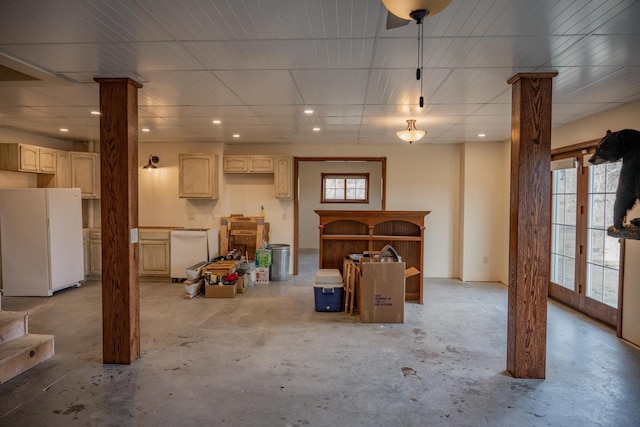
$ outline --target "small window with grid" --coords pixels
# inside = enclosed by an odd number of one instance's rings
[[[322,173],[322,188],[321,203],[368,203],[369,193],[369,173],[359,174],[330,174]]]

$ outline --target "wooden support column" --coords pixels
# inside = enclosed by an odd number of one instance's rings
[[[507,370],[516,378],[545,379],[546,369],[547,298],[550,267],[549,241],[550,235],[550,168],[552,80],[558,73],[519,73],[507,81],[512,87],[511,170],[509,263],[508,304]]]
[[[137,235],[138,226],[138,90],[142,85],[128,78],[95,78],[100,85],[100,148],[101,194],[102,270],[103,344],[103,364],[130,364],[140,357],[140,313],[138,272],[139,252]]]

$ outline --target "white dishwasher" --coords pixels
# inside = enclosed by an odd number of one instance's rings
[[[174,281],[186,279],[186,269],[191,266],[209,260],[209,252],[208,250],[210,230],[202,228],[181,228],[170,230],[170,253],[171,277]]]

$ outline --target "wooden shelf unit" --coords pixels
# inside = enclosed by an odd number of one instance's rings
[[[378,251],[387,245],[393,246],[405,263],[407,268],[414,267],[419,270],[420,274],[406,279],[406,300],[423,302],[424,246],[424,219],[431,211],[379,211],[357,210],[314,210],[319,216],[319,268],[326,269],[337,269],[342,270],[344,258],[349,254],[367,251]]]

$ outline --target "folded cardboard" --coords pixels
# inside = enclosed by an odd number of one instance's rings
[[[205,285],[205,298],[234,298],[236,295],[236,285]]]
[[[236,289],[237,293],[244,293],[246,289],[249,285],[250,275],[248,274],[241,274],[243,275],[239,275],[239,277],[237,281],[236,282]]]
[[[358,287],[359,303],[358,312],[363,323],[404,323],[405,283],[405,262],[367,262],[361,265],[361,276]]]

